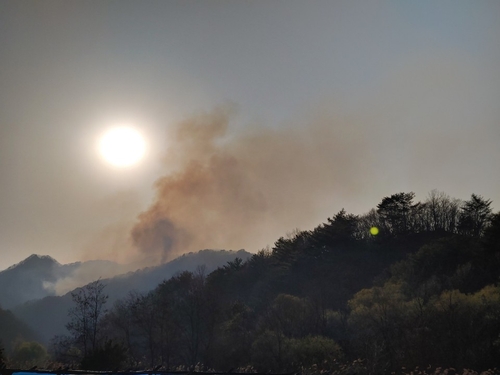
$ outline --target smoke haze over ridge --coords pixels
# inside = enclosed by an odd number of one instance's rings
[[[138,260],[151,265],[185,251],[195,251],[206,247],[258,250],[298,227],[307,231],[342,209],[359,215],[376,206],[385,195],[413,190],[420,201],[434,188],[458,199],[469,199],[471,192],[492,200],[495,211],[499,209],[500,117],[498,102],[500,95],[499,3],[458,1],[381,2],[323,1],[241,2],[174,0],[166,2],[47,2],[6,0],[1,4],[0,63],[0,174],[2,181],[0,192],[0,270],[35,254],[48,254],[63,263],[105,258],[125,264]],[[150,146],[143,162],[130,169],[110,168],[95,151],[97,138],[108,128],[122,122],[138,127]],[[229,102],[237,105],[211,110]]]
[[[311,221],[328,201],[327,196],[348,198],[358,191],[360,180],[356,175],[368,173],[368,166],[361,150],[366,149],[362,136],[357,135],[354,126],[340,125],[340,119],[318,117],[302,125],[277,129],[255,126],[236,137],[228,137],[228,128],[231,122],[231,108],[219,108],[210,112],[199,114],[180,122],[170,136],[169,143],[171,147],[165,158],[165,163],[170,163],[174,171],[155,182],[156,196],[154,203],[145,211],[139,215],[138,221],[132,230],[132,237],[135,244],[144,255],[164,261],[179,253],[204,248],[246,249],[253,252],[277,239],[276,233],[282,234],[299,226],[319,224]]]
[[[295,228],[311,229],[343,208],[355,214],[362,214],[374,207],[385,196],[402,191],[415,191],[417,200],[423,200],[431,190],[438,189],[460,199],[468,199],[472,193],[483,194],[497,205],[498,197],[484,190],[487,185],[479,181],[494,183],[496,177],[487,171],[492,167],[482,161],[486,155],[499,156],[496,144],[499,134],[496,113],[490,105],[495,80],[478,70],[471,61],[449,54],[437,53],[429,56],[422,56],[388,75],[383,83],[361,95],[356,107],[342,106],[346,102],[331,97],[296,112],[294,117],[273,126],[254,124],[238,128],[238,115],[230,105],[192,116],[172,126],[165,141],[168,145],[163,162],[171,172],[158,179],[155,185],[156,197],[154,203],[140,215],[132,231],[133,243],[144,256],[163,261],[182,252],[208,248],[245,249],[253,252],[268,245]],[[482,82],[481,89],[476,86],[477,82]]]

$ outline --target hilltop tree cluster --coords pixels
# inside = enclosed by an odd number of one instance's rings
[[[105,310],[104,285],[98,281],[74,296],[76,308],[71,311],[70,336],[55,340],[58,360],[88,369],[149,368],[161,367],[168,370],[201,368],[228,371],[286,372],[290,371],[348,373],[385,373],[418,366],[488,369],[497,365],[500,355],[500,213],[493,214],[490,201],[474,194],[465,203],[433,190],[424,202],[415,202],[414,193],[399,193],[383,198],[377,208],[361,216],[349,214],[342,210],[311,231],[298,231],[277,240],[272,248],[261,250],[247,261],[237,259],[207,275],[201,267],[197,272],[185,272],[163,282],[148,294],[132,294]],[[379,229],[378,234],[369,230],[375,227]]]

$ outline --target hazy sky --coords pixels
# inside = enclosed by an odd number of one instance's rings
[[[34,253],[51,255],[62,262],[101,257],[127,261],[158,243],[145,237],[165,239],[173,230],[187,252],[202,247],[260,249],[295,228],[310,229],[343,208],[359,215],[376,206],[384,196],[403,191],[414,191],[422,201],[433,188],[465,200],[472,192],[493,200],[495,209],[500,208],[500,3],[496,1],[188,1],[44,1],[0,0],[0,270]],[[141,129],[149,145],[146,158],[131,169],[116,169],[103,162],[96,151],[96,141],[106,128],[123,122]]]

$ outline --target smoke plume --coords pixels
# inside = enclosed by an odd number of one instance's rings
[[[220,108],[211,112],[194,116],[178,124],[169,136],[169,150],[164,162],[172,171],[155,182],[156,198],[150,208],[139,215],[138,220],[131,233],[134,244],[149,259],[164,262],[181,253],[205,248],[244,249],[254,252],[275,241],[278,237],[295,228],[307,229],[322,220],[333,213],[332,209],[341,209],[333,203],[343,202],[360,190],[357,175],[366,174],[367,167],[361,151],[364,147],[363,137],[349,121],[336,119],[327,114],[317,115],[312,119],[276,129],[254,126],[243,134],[230,135],[231,109]]]

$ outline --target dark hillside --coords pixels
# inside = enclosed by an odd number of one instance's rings
[[[0,344],[5,346],[6,351],[10,351],[12,348],[15,340],[19,339],[28,340],[37,340],[40,338],[38,334],[14,316],[10,311],[6,310],[0,309]]]
[[[425,202],[413,203],[414,193],[400,193],[384,198],[377,208],[362,216],[347,214],[344,209],[311,231],[302,231],[276,241],[273,247],[259,252],[246,261],[239,259],[230,261],[207,276],[198,272],[185,272],[165,281],[148,295],[130,296],[120,301],[105,319],[108,333],[126,348],[130,366],[145,358],[148,364],[162,363],[165,367],[202,363],[209,368],[223,369],[252,367],[259,371],[296,371],[302,368],[333,371],[343,362],[343,371],[358,373],[388,373],[406,367],[424,366],[486,369],[494,366],[500,355],[500,292],[498,284],[500,273],[500,216],[492,214],[489,201],[475,195],[468,201],[462,202],[433,191]]]

